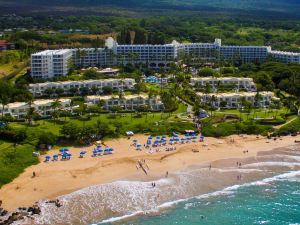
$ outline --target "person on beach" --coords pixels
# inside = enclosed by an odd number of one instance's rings
[[[166,179],[168,176],[168,170],[166,173]]]
[[[37,177],[36,176],[35,170],[34,172],[33,170],[32,177],[33,178]]]
[[[210,163],[209,168],[210,171],[212,167],[212,166]]]

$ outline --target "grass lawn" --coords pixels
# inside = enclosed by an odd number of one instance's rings
[[[216,111],[213,112],[213,115],[217,115],[219,114],[223,115],[230,114],[234,114],[240,117],[245,121],[255,118],[266,118],[279,117],[281,113],[282,114],[288,113],[286,108],[282,108],[278,110],[273,109],[273,110],[266,109],[262,108],[259,109],[253,110],[252,110],[250,114],[245,113],[240,111],[236,109],[228,109],[224,110]]]
[[[184,120],[176,118],[177,113],[182,113],[186,111],[187,106],[180,104],[178,108],[175,112],[169,113],[143,113],[141,117],[136,117],[136,113],[117,113],[115,117],[111,117],[111,114],[107,114],[91,115],[90,120],[82,120],[78,118],[62,117],[60,118],[60,122],[56,122],[52,120],[41,120],[33,122],[37,126],[28,126],[27,123],[14,122],[9,124],[12,128],[23,129],[30,133],[33,132],[40,132],[42,131],[47,132],[51,132],[54,134],[59,135],[60,129],[64,123],[71,122],[75,123],[80,126],[84,126],[93,125],[97,123],[97,121],[106,122],[109,124],[113,124],[118,127],[122,127],[122,131],[132,130],[136,132],[143,132],[149,127],[154,125],[158,125],[164,123],[180,122],[187,123]],[[139,131],[138,129],[142,129]]]
[[[27,69],[27,61],[25,62],[15,62],[13,63],[0,65],[0,78],[3,77],[7,76],[11,74],[16,73],[16,75],[22,75],[26,73]],[[16,77],[18,77],[17,76],[13,76]]]
[[[15,147],[12,143],[1,141],[0,144],[0,187],[5,184],[10,182],[15,178],[21,173],[25,170],[24,169],[31,165],[36,164],[38,163],[38,159],[33,157],[31,153],[35,150],[35,146],[30,144],[25,144],[19,145]]]

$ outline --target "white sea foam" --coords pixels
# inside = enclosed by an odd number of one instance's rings
[[[155,181],[157,188],[153,188],[150,182],[124,181],[119,181],[108,184],[92,186],[66,195],[59,198],[62,203],[62,207],[57,208],[53,205],[44,202],[40,203],[41,211],[41,216],[35,216],[35,224],[86,224],[97,218],[111,218],[100,221],[100,223],[111,223],[127,219],[138,215],[159,212],[164,209],[169,208],[179,203],[187,201],[191,199],[185,192],[190,191],[197,185],[197,178],[202,175],[192,174],[196,171],[179,173],[175,178],[162,179]],[[300,171],[293,171],[257,181],[243,184],[230,186],[218,191],[200,195],[192,198],[203,199],[225,195],[232,195],[237,190],[242,187],[268,185],[275,181],[289,180],[293,180],[300,177]],[[295,165],[295,163],[269,162],[248,164],[251,166],[263,165]],[[245,169],[243,168],[238,171],[257,171],[259,169]],[[236,171],[238,170],[230,168],[228,169],[219,169],[226,171]],[[108,211],[107,217],[103,216],[103,211]],[[162,192],[168,196],[161,196]],[[170,202],[169,199],[177,199]],[[186,205],[187,208],[193,205]],[[191,180],[191,176],[196,178]],[[158,200],[159,195],[162,199]]]
[[[279,167],[277,166],[282,167],[286,167],[293,168],[299,166],[300,166],[300,163],[292,162],[287,162],[277,161],[271,162],[267,161],[269,162],[262,162],[252,163],[244,165],[243,166],[242,168],[251,168],[256,167],[254,168],[261,167],[276,167],[274,166]]]

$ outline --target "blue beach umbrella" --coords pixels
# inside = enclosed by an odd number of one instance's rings
[[[47,160],[50,160],[52,158],[49,156],[45,156],[46,161]]]
[[[137,140],[133,140],[134,143],[135,141],[135,143],[139,141]]]
[[[166,135],[163,135],[162,138],[166,138]]]
[[[82,155],[86,154],[86,151],[82,151],[81,150],[80,155]]]

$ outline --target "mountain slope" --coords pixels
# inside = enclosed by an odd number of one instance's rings
[[[174,9],[178,10],[182,9],[189,10],[202,10],[206,7],[222,9],[261,10],[275,12],[295,13],[299,13],[300,7],[300,0],[49,0],[0,0],[0,12],[4,9],[9,9],[13,11],[15,9],[25,9],[27,10],[36,9],[37,7],[46,8],[50,11],[58,7],[70,7],[83,9],[81,7],[109,7],[107,6],[119,7],[129,9],[142,8],[150,10],[153,9]]]

